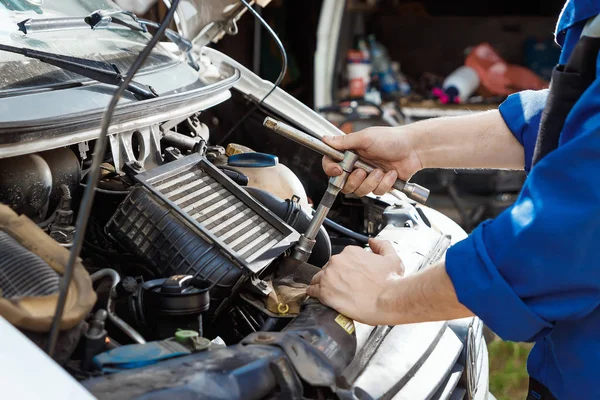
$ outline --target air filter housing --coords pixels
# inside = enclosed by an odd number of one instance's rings
[[[121,205],[107,225],[107,232],[132,252],[141,257],[163,277],[181,274],[195,276],[213,283],[211,309],[215,310],[223,300],[231,295],[234,288],[246,275],[259,272],[294,243],[300,235],[256,201],[202,156],[194,154],[135,176],[139,183]]]

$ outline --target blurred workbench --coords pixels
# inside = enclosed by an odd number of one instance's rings
[[[433,100],[413,101],[402,99],[400,102],[400,107],[407,120],[413,121],[417,120],[440,117],[447,116],[456,116],[467,115],[472,113],[490,110],[498,108],[499,103],[479,104],[481,103],[453,104],[442,104],[438,101]]]

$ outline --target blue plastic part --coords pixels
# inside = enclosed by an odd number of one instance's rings
[[[238,167],[257,168],[270,167],[278,165],[278,157],[274,155],[262,153],[244,153],[240,154],[236,154],[229,157],[228,162],[228,166]]]
[[[94,365],[99,369],[108,373],[137,368],[153,364],[159,361],[190,354],[190,350],[178,343],[173,341],[165,341],[161,342],[151,342],[143,344],[135,344],[122,346],[103,353],[99,354],[93,358]]]

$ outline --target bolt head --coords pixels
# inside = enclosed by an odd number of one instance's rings
[[[260,343],[269,343],[274,341],[275,339],[276,338],[272,335],[265,333],[259,333],[255,340],[255,342]]]

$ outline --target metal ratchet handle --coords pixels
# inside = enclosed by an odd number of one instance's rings
[[[344,153],[333,148],[322,141],[283,122],[267,117],[264,121],[263,125],[277,133],[295,142],[315,151],[336,161],[342,161],[344,157]],[[428,189],[416,184],[397,179],[392,187],[402,192],[412,199],[423,204],[427,201],[430,193]],[[369,173],[377,168],[372,165],[367,163],[360,159],[354,164],[354,168],[359,168],[364,170]]]

